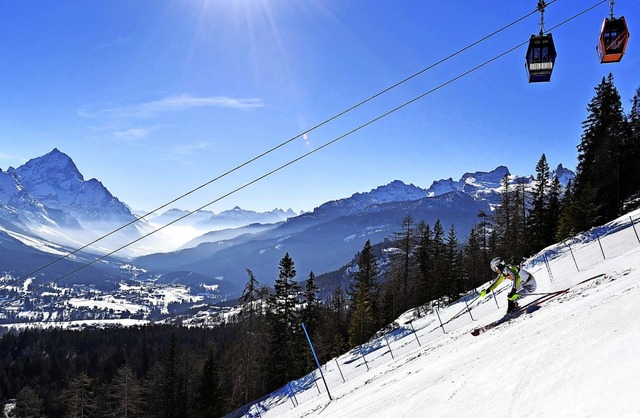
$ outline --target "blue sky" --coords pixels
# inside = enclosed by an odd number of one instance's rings
[[[63,1],[0,1],[0,166],[4,171],[57,148],[69,155],[86,178],[98,178],[112,193],[135,209],[151,210],[295,136],[533,11],[537,1],[489,1],[359,0]],[[631,35],[627,53],[620,64],[600,65],[594,49],[602,21],[609,13],[608,2],[552,31],[559,57],[550,83],[528,84],[524,67],[525,46],[453,82],[406,107],[208,207],[217,212],[237,206],[260,211],[276,208],[310,210],[322,203],[366,191],[397,179],[426,188],[435,180],[507,165],[513,174],[530,175],[543,152],[553,169],[559,163],[574,169],[586,108],[602,78],[612,72],[626,111],[640,82],[640,54],[635,29],[640,27],[640,3],[635,0],[617,0],[614,14],[627,17]],[[190,211],[218,198],[524,42],[540,29],[538,13],[349,113],[172,205]],[[557,0],[546,7],[545,24],[547,30],[599,2]]]

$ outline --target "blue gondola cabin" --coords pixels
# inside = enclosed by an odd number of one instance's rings
[[[544,35],[532,35],[529,44],[526,57],[526,67],[528,74],[529,82],[546,82],[550,81],[551,76],[557,55],[551,34]]]

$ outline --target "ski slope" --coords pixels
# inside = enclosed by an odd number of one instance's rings
[[[434,313],[414,320],[412,311],[397,320],[400,328],[358,350],[354,350],[322,366],[331,399],[318,372],[291,384],[291,391],[283,390],[251,408],[245,416],[276,417],[459,417],[565,417],[640,416],[640,357],[637,352],[640,344],[640,245],[633,227],[596,239],[579,238],[573,252],[566,251],[551,262],[551,277],[543,262],[527,266],[538,282],[537,292],[549,292],[569,288],[568,292],[546,303],[536,312],[520,316],[476,337],[470,334],[470,330],[502,317],[506,308],[506,287],[493,298],[469,300],[473,319],[467,312],[449,321],[466,307],[460,302],[440,311],[446,334],[442,330]],[[576,260],[590,266],[577,272]],[[616,252],[603,261],[602,252],[611,252]],[[616,222],[630,221],[627,215]],[[531,295],[520,304],[534,300]],[[640,212],[630,214],[637,220]]]

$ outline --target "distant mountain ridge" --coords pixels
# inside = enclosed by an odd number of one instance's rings
[[[536,184],[532,176],[522,177],[511,175],[507,167],[501,166],[489,172],[465,173],[459,181],[447,180],[434,181],[428,190],[397,180],[366,193],[356,193],[349,197],[324,203],[310,212],[291,218],[271,228],[227,239],[219,235],[203,236],[195,248],[187,248],[175,253],[144,256],[134,260],[140,267],[167,273],[173,270],[192,271],[202,274],[208,273],[224,281],[238,292],[245,281],[247,268],[269,285],[276,278],[279,259],[288,252],[295,262],[298,273],[303,279],[311,270],[316,274],[337,270],[348,262],[360,250],[367,238],[373,243],[380,242],[392,236],[405,216],[410,214],[416,222],[423,220],[432,225],[438,219],[447,230],[453,224],[462,240],[476,223],[477,214],[481,211],[488,213],[500,202],[503,178],[511,184],[522,184],[530,190]],[[572,174],[560,165],[554,172],[566,177]]]
[[[147,216],[147,220],[153,224],[162,225],[175,221],[177,225],[183,225],[190,226],[198,230],[209,231],[243,227],[250,224],[270,224],[280,222],[298,215],[292,209],[284,210],[277,208],[267,212],[258,212],[242,209],[237,206],[230,210],[223,211],[217,214],[211,211],[201,210],[191,214],[189,211],[172,208],[160,214],[152,214]]]
[[[423,220],[431,225],[438,219],[447,230],[453,224],[460,237],[466,237],[480,211],[489,212],[500,201],[501,183],[506,178],[510,184],[520,183],[531,189],[535,183],[532,176],[522,177],[512,175],[504,165],[491,171],[466,173],[456,182],[452,178],[434,181],[427,190],[398,180],[365,192],[358,192],[349,197],[327,202],[308,212],[297,215],[291,210],[276,209],[265,214],[237,208],[217,214],[207,211],[199,211],[180,221],[205,232],[176,251],[162,254],[159,243],[170,238],[156,233],[151,240],[146,239],[127,253],[136,265],[174,281],[187,276],[191,281],[208,277],[211,284],[221,285],[229,296],[237,296],[246,280],[246,268],[251,269],[264,283],[269,284],[276,278],[279,261],[287,251],[295,262],[300,278],[312,271],[317,274],[336,270],[350,261],[368,239],[374,244],[393,236],[404,216],[411,215],[417,222]],[[85,180],[71,159],[59,150],[55,149],[45,155],[31,160],[19,167],[0,172],[0,227],[76,248],[101,235],[127,223],[133,223],[115,237],[110,237],[91,247],[96,251],[102,252],[136,239],[153,230],[154,225],[164,225],[187,215],[186,211],[171,209],[161,214],[147,214],[143,220],[132,213],[129,207],[114,196],[96,179]],[[553,172],[565,185],[574,175],[560,164]]]

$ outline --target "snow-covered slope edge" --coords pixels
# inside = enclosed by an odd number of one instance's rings
[[[506,306],[504,291],[497,296],[498,308],[493,298],[471,303],[474,320],[466,313],[445,325],[446,334],[440,329],[437,317],[428,315],[407,323],[413,317],[410,313],[398,319],[400,327],[387,336],[393,359],[384,339],[372,342],[360,350],[354,350],[324,365],[323,370],[332,398],[331,402],[317,372],[317,387],[309,377],[291,384],[296,389],[295,400],[284,394],[277,394],[250,409],[255,414],[259,408],[261,417],[296,417],[319,416],[344,417],[463,416],[485,417],[544,416],[640,416],[640,399],[636,396],[640,359],[635,352],[640,343],[640,304],[640,246],[630,227],[602,238],[605,253],[617,247],[617,253],[578,272],[569,251],[551,262],[552,278],[543,263],[529,266],[540,284],[536,292],[547,292],[572,287],[569,292],[544,305],[536,313],[524,315],[476,337],[469,335],[472,329],[501,317]],[[601,252],[597,240],[574,244],[575,250],[596,259]],[[464,309],[464,303],[459,303],[439,312],[444,323]],[[584,280],[603,273],[602,277],[580,284]],[[640,214],[637,210],[631,217],[637,220]],[[617,223],[630,220],[628,214]]]

